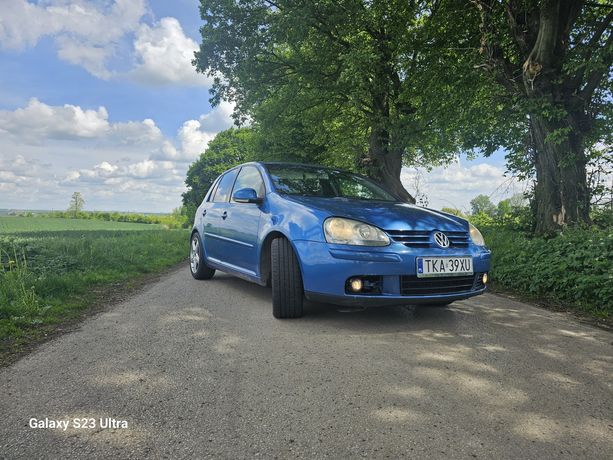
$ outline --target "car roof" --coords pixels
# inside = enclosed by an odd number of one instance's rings
[[[334,167],[321,165],[317,164],[313,164],[293,162],[288,162],[267,161],[263,162],[256,162],[266,167],[270,165],[281,166],[302,167],[307,168],[330,169],[342,171],[344,169]]]

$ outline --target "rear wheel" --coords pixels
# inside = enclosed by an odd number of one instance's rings
[[[271,276],[272,292],[273,314],[275,318],[297,318],[302,316],[303,312],[303,286],[301,273],[297,258],[289,241],[284,238],[277,238],[272,241],[271,250]]]
[[[207,266],[204,260],[202,246],[199,234],[194,232],[190,244],[190,272],[194,278],[200,280],[210,279],[215,275],[215,270]]]

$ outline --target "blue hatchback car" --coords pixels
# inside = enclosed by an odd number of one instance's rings
[[[363,306],[411,304],[446,305],[453,301],[481,294],[485,291],[490,263],[490,254],[478,229],[460,217],[402,202],[371,180],[348,172],[319,166],[285,163],[247,163],[229,170],[216,179],[197,211],[191,236],[190,269],[195,279],[209,279],[219,270],[272,288],[273,315],[278,318],[294,318],[303,315],[303,298],[340,305]]]

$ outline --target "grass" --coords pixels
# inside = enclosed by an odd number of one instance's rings
[[[120,284],[125,285],[148,273],[155,273],[173,265],[185,258],[188,250],[188,230],[167,230],[157,225],[81,220],[14,217],[0,217],[0,343],[4,351],[13,351],[38,340],[42,334],[79,315],[83,310],[100,300],[101,294]]]

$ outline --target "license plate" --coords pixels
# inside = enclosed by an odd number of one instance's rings
[[[417,278],[457,275],[469,275],[473,274],[472,257],[417,257]]]

